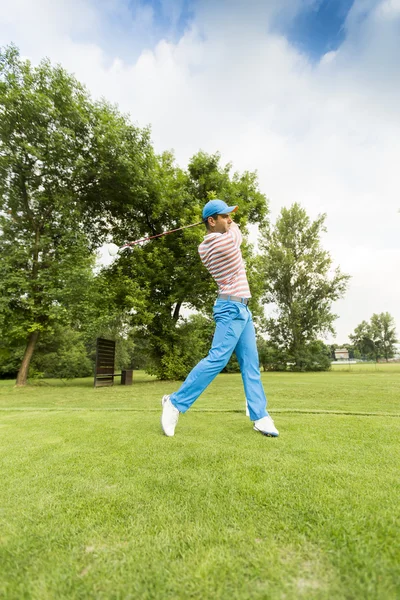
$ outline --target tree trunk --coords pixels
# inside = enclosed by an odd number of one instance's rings
[[[23,359],[17,376],[16,385],[18,386],[22,386],[26,385],[27,381],[28,373],[31,360],[37,342],[39,337],[39,330],[36,330],[29,334],[29,335]]]
[[[182,305],[182,302],[177,302],[177,304],[176,304],[173,316],[173,320],[176,324],[177,320],[178,322],[180,310]]]
[[[16,384],[18,386],[26,386],[30,363],[39,337],[40,331],[36,330],[29,334],[25,351],[17,377]],[[28,211],[29,211],[31,221],[35,227],[35,244],[33,250],[32,279],[33,301],[35,306],[37,302],[37,296],[38,290],[37,285],[37,281],[39,269],[39,259],[40,237],[41,234],[39,225],[36,225],[29,207],[28,197],[25,190],[25,197]]]

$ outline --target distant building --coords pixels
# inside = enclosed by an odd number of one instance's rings
[[[335,349],[335,359],[338,360],[349,360],[349,353],[348,349],[344,348],[340,349]]]

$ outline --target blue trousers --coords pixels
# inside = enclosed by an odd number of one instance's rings
[[[186,412],[195,401],[227,364],[234,350],[235,351],[240,367],[245,392],[250,414],[250,419],[254,421],[268,415],[266,408],[267,401],[261,381],[255,331],[250,310],[246,305],[234,301],[216,300],[213,311],[213,317],[216,323],[216,328],[211,348],[207,357],[200,361],[192,370],[178,391],[170,395],[171,402],[182,413]]]

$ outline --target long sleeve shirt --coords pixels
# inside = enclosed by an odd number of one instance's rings
[[[242,298],[250,298],[251,296],[246,274],[245,267],[240,248],[242,241],[242,235],[238,226],[235,222],[232,222],[228,231],[224,233],[211,233],[207,234],[198,249],[201,260],[216,282],[218,287],[218,292]]]

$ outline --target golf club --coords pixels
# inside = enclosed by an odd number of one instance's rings
[[[116,256],[120,252],[131,247],[140,243],[160,237],[169,234],[188,228],[196,226],[204,223],[201,221],[196,223],[178,228],[158,234],[130,242],[126,243],[120,247],[113,243],[107,244],[107,249],[110,256]]]

